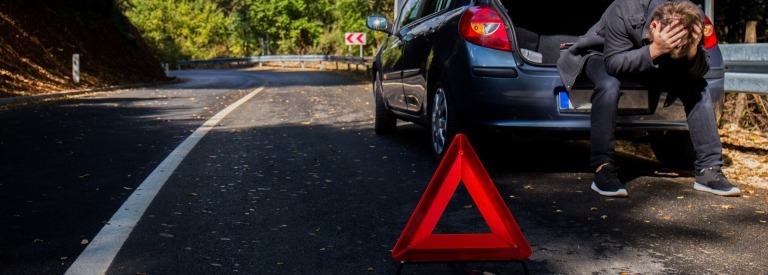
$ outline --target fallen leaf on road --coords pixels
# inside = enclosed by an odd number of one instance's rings
[[[87,239],[83,239],[81,242],[81,244],[85,245],[89,243],[89,240]]]

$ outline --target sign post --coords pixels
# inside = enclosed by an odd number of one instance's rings
[[[353,33],[351,32],[347,32],[349,33],[345,33],[345,44],[350,46],[355,45],[359,45],[360,47],[360,57],[363,57],[363,47],[366,43],[366,33],[362,32],[357,32]]]

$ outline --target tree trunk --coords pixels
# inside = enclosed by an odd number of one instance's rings
[[[746,93],[738,93],[735,103],[732,119],[732,123],[733,123],[740,126],[742,125],[742,118],[743,120],[745,110],[748,104],[748,99],[747,101],[748,94]]]
[[[751,20],[746,22],[745,38],[744,43],[756,43],[757,38],[756,31],[756,27],[758,22],[755,20]]]

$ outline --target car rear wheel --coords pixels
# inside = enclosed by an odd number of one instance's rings
[[[453,139],[458,132],[458,129],[455,112],[451,102],[447,95],[445,87],[441,83],[437,83],[436,86],[431,103],[431,125],[430,129],[431,135],[432,152],[433,156],[437,161],[441,160]]]
[[[397,120],[395,116],[386,109],[385,103],[383,99],[382,90],[382,83],[379,75],[377,72],[373,87],[374,91],[375,109],[374,125],[375,133],[379,135],[387,135],[392,134],[396,132],[396,126]]]
[[[688,132],[684,131],[671,131],[662,134],[651,140],[651,147],[657,160],[663,165],[672,168],[692,168],[695,160],[695,152]]]

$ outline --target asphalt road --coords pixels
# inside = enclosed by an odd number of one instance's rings
[[[106,262],[106,274],[394,274],[400,265],[389,254],[438,166],[429,155],[427,130],[402,122],[396,135],[383,137],[373,134],[371,84],[327,72],[272,70],[175,71],[183,83],[100,93],[62,100],[15,106],[0,111],[0,274],[64,274],[87,247],[112,242],[120,251]],[[540,139],[514,143],[502,137],[484,137],[473,140],[488,173],[534,251],[526,265],[532,274],[758,274],[767,270],[768,204],[764,190],[755,190],[740,197],[724,198],[692,190],[692,173],[665,169],[653,161],[629,155],[620,155],[620,175],[627,183],[630,198],[604,198],[589,190],[588,148],[584,143]],[[96,237],[98,231],[118,223],[110,220],[130,196],[147,192],[139,187],[208,120],[246,95],[253,95],[214,124],[180,160],[142,215],[124,243]],[[460,186],[438,224],[435,233],[481,233],[489,230],[465,188]],[[512,262],[474,262],[459,266],[440,263],[402,265],[403,274],[452,274],[470,270],[500,274],[522,274],[522,265]]]

